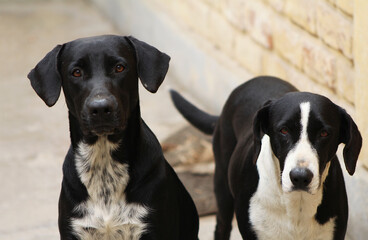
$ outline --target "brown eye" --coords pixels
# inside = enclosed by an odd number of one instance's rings
[[[115,72],[119,73],[123,71],[124,71],[124,66],[120,64],[118,64],[117,66],[116,64],[115,71]]]
[[[283,128],[279,131],[284,135],[288,134],[288,132],[289,132],[287,128],[283,127],[285,128]]]
[[[74,71],[73,69],[72,75],[75,77],[81,77],[82,75],[82,71],[79,69],[75,69]]]
[[[321,130],[320,136],[323,137],[327,137],[329,135],[327,131],[323,130],[322,132]]]

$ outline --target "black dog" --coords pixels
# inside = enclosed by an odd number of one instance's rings
[[[240,232],[244,239],[309,240],[317,240],[344,239],[346,231],[348,215],[348,205],[343,175],[336,153],[339,143],[345,143],[344,158],[347,171],[353,175],[362,143],[361,136],[352,118],[341,108],[322,96],[310,93],[299,92],[291,85],[279,79],[271,77],[259,77],[244,83],[233,91],[226,103],[220,117],[208,115],[192,105],[176,92],[172,92],[172,97],[177,108],[194,126],[209,134],[214,132],[213,147],[216,162],[215,179],[215,191],[218,207],[215,239],[229,239],[232,219],[235,212]]]
[[[59,202],[59,228],[61,239],[136,240],[153,239],[157,240],[190,239],[198,239],[198,215],[193,201],[173,170],[164,158],[159,142],[141,118],[138,91],[138,76],[145,88],[151,92],[156,92],[167,73],[170,57],[151,46],[132,37],[113,36],[109,35],[80,39],[57,46],[41,60],[28,76],[34,89],[48,106],[52,106],[56,103],[62,86],[69,111],[71,146],[64,162],[62,187]]]

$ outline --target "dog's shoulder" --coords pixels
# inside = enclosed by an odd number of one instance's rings
[[[250,198],[256,190],[258,185],[259,179],[259,175],[257,167],[253,160],[254,151],[253,148],[253,140],[252,135],[250,136],[239,139],[233,152],[229,164],[229,173],[231,173],[229,176],[229,181],[230,189],[234,197],[237,198],[238,193],[242,194],[242,198]]]
[[[85,201],[88,197],[88,193],[86,188],[81,181],[77,170],[75,166],[75,151],[71,145],[63,163],[63,167],[62,168],[63,174],[62,187],[61,191],[63,194],[59,199],[63,201],[66,200],[71,203],[76,204],[80,202]]]

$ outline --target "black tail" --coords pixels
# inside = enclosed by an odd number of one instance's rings
[[[170,90],[171,97],[175,106],[178,110],[184,117],[186,119],[194,126],[206,134],[212,134],[214,131],[217,121],[219,117],[211,115],[199,109],[188,101],[176,91],[174,90]]]

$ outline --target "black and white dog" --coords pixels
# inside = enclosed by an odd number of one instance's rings
[[[62,87],[69,111],[71,146],[64,161],[62,187],[59,202],[59,229],[62,240],[82,239],[87,240],[149,240],[198,239],[198,215],[193,201],[173,170],[164,158],[159,142],[141,118],[138,91],[138,77],[149,92],[156,92],[167,73],[170,57],[151,46],[132,37],[107,35],[80,39],[57,46],[41,60],[28,76],[35,91],[49,107],[56,103]]]
[[[353,175],[362,143],[361,136],[354,121],[345,111],[325,97],[311,93],[299,92],[292,85],[273,77],[258,77],[243,84],[232,92],[223,109],[220,117],[212,116],[196,108],[176,92],[172,90],[172,98],[177,108],[192,124],[208,134],[214,133],[213,148],[216,163],[215,178],[215,191],[218,207],[215,240],[229,239],[232,219],[235,212],[240,232],[243,238],[249,240],[257,239],[270,240],[333,240],[343,239],[346,233],[348,214],[348,203],[342,171],[336,153],[339,144],[344,142],[344,162],[349,175]]]

